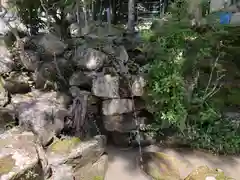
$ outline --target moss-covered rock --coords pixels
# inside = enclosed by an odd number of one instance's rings
[[[67,153],[69,152],[80,143],[80,139],[76,137],[71,137],[73,138],[63,139],[59,139],[52,143],[52,145],[50,147],[51,151],[57,153]]]
[[[190,173],[184,180],[203,180],[210,179],[210,176],[213,180],[215,178],[217,180],[233,180],[235,179],[225,176],[224,172],[221,171],[216,169],[211,169],[206,166],[201,166],[199,167],[195,170]]]
[[[147,152],[143,154],[143,168],[144,172],[156,180],[180,180],[180,173],[178,167],[178,160],[175,158],[171,156],[161,152]]]
[[[79,169],[75,171],[74,175],[75,179],[80,180],[104,180],[107,168],[108,168],[108,156],[106,155],[104,155],[100,157],[99,160],[94,163],[90,163]]]
[[[8,173],[12,170],[15,165],[15,161],[12,157],[11,155],[6,155],[8,156],[1,157],[0,160],[0,176],[4,175],[4,174]]]
[[[49,164],[53,166],[53,174],[52,179],[57,180],[71,180],[74,178],[77,180],[92,180],[95,178],[104,177],[107,164],[107,156],[102,156],[105,150],[106,141],[105,136],[95,136],[94,138],[88,141],[80,141],[80,139],[75,137],[67,137],[62,140],[57,140],[50,145],[47,151],[47,155]]]

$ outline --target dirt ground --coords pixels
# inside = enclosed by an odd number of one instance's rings
[[[234,156],[217,156],[207,153],[199,151],[191,150],[185,150],[165,149],[157,148],[154,146],[145,149],[145,151],[160,151],[167,154],[175,157],[182,161],[180,171],[181,177],[185,177],[195,168],[200,166],[205,165],[211,168],[218,168],[224,170],[225,174],[237,180],[239,179],[240,165],[240,157]],[[144,175],[136,164],[136,158],[139,154],[138,149],[120,150],[115,147],[109,146],[107,150],[109,157],[109,167],[106,175],[105,180],[147,180],[151,179]]]

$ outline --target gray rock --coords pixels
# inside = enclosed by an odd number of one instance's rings
[[[66,126],[71,128],[76,136],[85,137],[92,137],[96,135],[100,134],[100,130],[98,129],[97,120],[99,117],[99,107],[98,109],[99,102],[98,104],[99,100],[97,97],[91,95],[91,93],[87,91],[83,91],[78,88],[79,87],[73,86],[70,88],[70,92],[73,98],[73,102],[71,106],[70,107],[70,114],[72,118],[67,121],[66,122]],[[84,129],[84,132],[81,130]]]
[[[0,134],[1,134],[7,130],[9,128],[10,128],[15,125],[16,121],[15,120],[15,116],[14,112],[7,108],[1,107],[0,110]]]
[[[82,35],[86,36],[88,34],[92,31],[92,27],[88,25],[87,27],[86,25],[82,27],[81,30]]]
[[[77,87],[75,86],[73,86],[69,88],[69,93],[70,91],[71,96],[75,98],[82,95],[82,94],[81,90]],[[89,92],[89,94],[90,94],[90,93]]]
[[[70,62],[65,59],[60,57],[56,59],[56,63],[55,61],[45,62],[44,61],[34,73],[34,80],[36,84],[36,88],[43,88],[46,84],[47,83],[51,82],[52,84],[58,80],[60,80],[64,82],[65,83],[67,83],[65,77],[68,77],[72,72],[72,70]]]
[[[144,77],[142,76],[135,76],[133,79],[132,86],[131,88],[133,96],[143,96],[144,93],[144,89],[147,83]]]
[[[66,19],[69,23],[73,23],[77,21],[76,15],[73,13],[67,13],[65,17]]]
[[[104,116],[102,117],[103,119],[104,126],[107,131],[116,131],[124,133],[127,132],[131,132],[133,130],[137,129],[137,125],[136,124],[134,115],[132,113],[128,113],[128,114],[117,115],[111,116]],[[143,117],[139,118],[137,120],[139,124],[146,124],[146,122],[145,118],[141,118]]]
[[[11,107],[16,111],[20,126],[26,130],[30,130],[34,132],[40,139],[42,144],[45,145],[56,135],[64,128],[64,119],[67,115],[68,112],[66,108],[70,101],[69,97],[63,94],[55,92],[41,92],[36,90],[24,95],[19,94],[12,97],[12,102]]]
[[[108,54],[115,54],[116,52],[116,47],[113,46],[113,44],[107,43],[106,43],[103,48],[103,52],[104,52]]]
[[[93,84],[92,91],[95,96],[107,98],[118,98],[120,97],[119,92],[119,78],[118,76],[104,75],[105,76],[100,76],[93,79]]]
[[[8,93],[7,92],[4,87],[4,79],[3,81],[2,77],[0,77],[0,106],[2,106],[6,105],[9,101]]]
[[[134,55],[134,61],[138,64],[142,66],[146,65],[148,62],[148,58],[146,57],[147,56],[142,53],[138,53],[137,55]]]
[[[6,90],[7,91],[12,94],[17,94],[15,93],[24,94],[30,92],[31,90],[29,83],[28,83],[30,79],[27,75],[18,73],[19,72],[11,72],[10,76],[5,80],[4,87]]]
[[[36,180],[43,179],[43,172],[39,160],[38,154],[36,150],[35,144],[33,143],[34,139],[33,133],[29,132],[21,132],[18,128],[14,128],[0,135],[0,180],[16,180],[20,179],[31,180]]]
[[[83,49],[83,47],[79,47],[76,52],[73,58],[73,60],[78,67],[84,69],[92,71],[93,70],[98,70],[103,67],[105,61],[106,63],[107,59],[107,55],[102,52],[96,50],[92,48]]]
[[[22,64],[27,70],[31,71],[35,71],[37,69],[40,62],[40,57],[38,53],[38,52],[30,50],[24,50],[24,52],[22,53],[20,53],[20,57]]]
[[[75,169],[74,175],[76,180],[82,180],[99,179],[105,179],[106,172],[108,168],[108,155],[104,154],[106,155],[102,155],[96,162],[87,164],[83,167],[76,170]]]
[[[124,46],[120,46],[117,48],[116,57],[117,59],[124,63],[126,63],[129,59],[128,53],[127,52]]]
[[[73,23],[69,26],[70,34],[72,38],[81,37],[82,33],[81,32],[81,26],[80,25],[76,23]]]
[[[69,84],[71,86],[89,87],[93,86],[92,85],[92,78],[90,77],[85,73],[81,71],[77,71],[79,72],[74,72],[72,76],[70,77]]]
[[[102,111],[104,115],[114,115],[128,113],[133,111],[134,110],[133,108],[133,104],[132,99],[114,99],[110,100],[104,100],[102,103]]]
[[[0,48],[0,74],[2,74],[7,73],[11,71],[15,65],[13,59],[12,59],[10,54],[7,48],[6,47],[1,45]]]
[[[38,42],[37,42],[39,46],[40,46],[44,49],[47,54],[54,55],[54,54],[56,55],[60,55],[64,52],[67,47],[68,46],[64,43],[57,37],[51,34],[46,34],[44,35],[40,38],[39,38]]]
[[[223,115],[226,120],[226,121],[231,122],[236,125],[239,126],[240,124],[240,113],[238,112],[225,112]]]
[[[47,150],[47,156],[49,161],[50,162],[48,163],[54,167],[62,166],[60,165],[67,164],[73,166],[75,166],[75,168],[79,168],[90,163],[96,162],[101,156],[104,153],[106,144],[106,137],[104,136],[96,136],[92,139],[87,141],[83,141],[83,142],[78,138],[65,137],[64,139],[55,141],[51,144]]]
[[[100,178],[100,179],[104,179],[108,165],[108,156],[106,155],[102,155],[97,161],[93,163],[91,162],[83,166],[81,166],[79,167],[76,163],[76,168],[72,166],[74,165],[68,164],[63,164],[58,166],[54,166],[53,171],[53,176],[50,178],[53,178],[55,180],[73,180],[71,179],[80,180],[90,180]]]
[[[110,133],[112,134],[111,135],[113,143],[118,146],[125,147],[127,147],[131,144],[130,143],[131,138],[129,133],[123,133],[115,131]]]

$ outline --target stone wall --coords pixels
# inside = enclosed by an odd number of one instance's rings
[[[88,29],[88,33],[83,33],[84,29],[80,27],[80,36],[77,31],[72,30],[72,38],[63,41],[54,34],[40,34],[35,36],[22,38],[20,42],[15,42],[15,48],[11,49],[11,53],[4,53],[2,58],[3,62],[0,66],[0,73],[2,76],[2,106],[14,112],[21,127],[27,130],[31,130],[40,137],[41,141],[44,146],[48,144],[54,136],[62,133],[66,133],[83,138],[89,138],[99,134],[103,134],[110,135],[116,144],[127,145],[130,141],[130,134],[134,134],[137,129],[146,130],[146,125],[151,118],[151,114],[147,112],[143,98],[146,81],[143,68],[146,63],[144,54],[135,48],[141,44],[140,39],[136,36],[127,35],[120,29],[112,28],[109,33],[108,26],[100,26],[96,28],[96,23],[94,28]],[[7,45],[12,39],[8,35],[4,37]],[[8,50],[2,46],[3,50],[7,52]]]

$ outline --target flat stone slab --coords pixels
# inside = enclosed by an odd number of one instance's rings
[[[134,110],[133,105],[132,99],[114,99],[110,100],[107,100],[103,101],[102,108],[102,110],[103,114],[107,116],[108,115],[115,115],[127,113],[132,112]]]
[[[81,142],[81,140],[75,137],[72,137],[68,139],[59,140],[55,141],[52,145],[50,145],[47,151],[47,155],[49,163],[50,164],[54,166],[60,165],[63,164],[78,164],[78,166],[83,166],[88,163],[96,161],[104,152],[105,150],[106,140],[105,136],[103,136],[99,135],[88,141],[85,141]]]
[[[50,146],[47,151],[47,155],[50,166],[51,165],[53,172],[52,177],[48,180],[73,180],[71,179],[80,180],[95,180],[94,177],[104,177],[107,167],[108,158],[103,154],[105,150],[106,141],[105,136],[101,136],[99,135],[88,141],[81,142],[80,138],[74,137],[66,138],[62,140],[58,140],[54,142]]]

